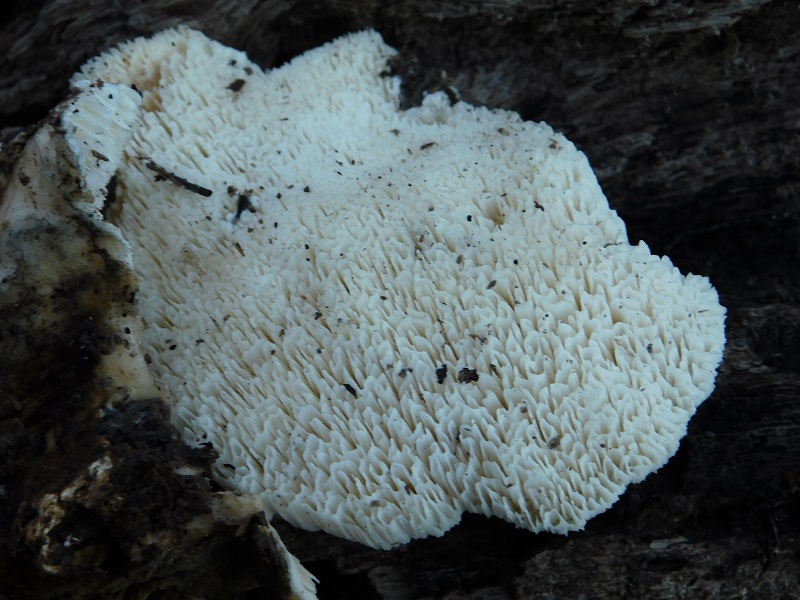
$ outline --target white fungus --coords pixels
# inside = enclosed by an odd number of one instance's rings
[[[1,359],[38,365],[42,354],[53,357],[52,343],[77,330],[83,334],[65,351],[85,353],[86,340],[99,343],[96,357],[73,362],[93,365],[86,377],[97,384],[77,404],[83,406],[75,420],[104,419],[128,402],[138,402],[141,414],[159,410],[144,405],[161,394],[140,347],[141,323],[129,300],[136,287],[131,271],[131,248],[114,225],[105,220],[102,212],[113,201],[113,179],[140,113],[141,96],[128,85],[78,81],[65,101],[55,107],[21,148],[8,175],[0,183],[0,311],[7,319],[3,348],[12,350]],[[180,526],[183,538],[166,528],[142,536],[140,545],[154,548],[153,553],[172,552],[166,546],[184,547],[208,538],[220,525],[239,526],[238,536],[249,526],[262,552],[273,562],[276,581],[284,580],[292,600],[315,600],[315,579],[286,548],[271,525],[250,523],[252,516],[263,510],[260,498],[226,491],[206,495],[209,513],[197,506],[196,514]],[[117,470],[119,454],[103,442],[104,453],[82,469],[60,490],[49,491],[36,502],[25,526],[26,543],[37,550],[37,561],[45,573],[61,576],[74,563],[64,551],[84,541],[69,533],[75,513],[86,506],[90,511],[112,497],[108,486]],[[196,477],[203,471],[187,464],[176,464],[173,471],[179,476]],[[3,383],[9,398],[14,397],[15,376]],[[74,385],[75,375],[62,378],[61,387],[68,390]],[[104,507],[113,513],[129,504],[121,501],[117,507]],[[48,433],[48,446],[61,447]],[[165,482],[163,498],[174,485]],[[63,365],[52,372],[69,372]],[[134,543],[132,555],[140,551]]]
[[[267,511],[306,529],[320,529],[382,549],[449,530],[465,511],[497,516],[533,531],[570,532],[613,504],[626,487],[658,469],[674,454],[698,405],[711,393],[724,344],[724,310],[707,278],[681,274],[668,259],[652,256],[645,244],[629,245],[623,223],[609,206],[584,155],[547,125],[522,121],[515,113],[450,103],[444,94],[430,94],[419,108],[399,110],[399,80],[386,74],[392,51],[374,31],[346,36],[266,73],[242,54],[183,27],[123,45],[88,63],[76,78],[133,83],[143,93],[143,113],[119,174],[117,222],[133,249],[152,370],[173,393],[175,422],[191,444],[210,442],[220,452],[216,475],[233,489],[261,495]]]

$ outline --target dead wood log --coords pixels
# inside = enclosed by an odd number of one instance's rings
[[[665,468],[628,492],[614,508],[589,524],[585,532],[562,538],[519,531],[499,521],[470,517],[443,538],[416,541],[393,552],[377,552],[321,534],[277,526],[288,546],[321,581],[321,598],[726,598],[792,598],[800,587],[800,285],[797,275],[800,204],[800,40],[800,9],[789,1],[745,0],[730,3],[552,2],[505,0],[487,2],[411,0],[385,4],[376,0],[232,2],[219,0],[106,3],[95,0],[41,0],[11,3],[0,26],[0,125],[9,131],[40,119],[66,92],[66,79],[85,59],[122,40],[181,23],[194,26],[269,67],[345,32],[374,26],[401,52],[407,102],[417,103],[424,91],[453,86],[469,102],[517,110],[527,119],[546,120],[586,151],[610,200],[627,223],[632,240],[644,239],[655,253],[669,255],[681,270],[709,275],[729,310],[727,351],[715,394],[700,408],[677,455]],[[2,460],[17,460],[19,411],[12,406],[2,414]],[[21,573],[7,557],[0,562],[0,579]]]

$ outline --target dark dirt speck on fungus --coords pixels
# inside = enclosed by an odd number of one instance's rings
[[[156,181],[167,180],[171,182],[175,185],[202,196],[207,197],[211,196],[213,192],[209,189],[193,183],[169,171],[151,160],[144,163],[147,168],[157,173]]]
[[[458,379],[459,383],[466,383],[478,381],[479,375],[476,369],[472,369],[465,367],[459,371],[458,375]]]
[[[237,201],[237,206],[235,214],[235,219],[239,219],[242,213],[246,210],[250,210],[254,211],[254,208],[248,196],[244,194],[239,194]]]
[[[235,93],[240,91],[244,87],[245,83],[246,83],[244,79],[236,79],[227,86],[227,90],[228,89]]]

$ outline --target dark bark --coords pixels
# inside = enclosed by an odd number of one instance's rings
[[[321,581],[320,598],[729,598],[794,598],[800,588],[800,285],[797,275],[800,203],[800,11],[796,2],[758,0],[721,3],[566,2],[554,3],[496,0],[489,2],[274,1],[261,3],[182,0],[112,4],[90,0],[43,0],[14,4],[0,24],[0,125],[21,127],[39,118],[65,94],[67,78],[85,59],[122,40],[180,23],[192,25],[269,67],[345,32],[375,26],[404,56],[395,67],[405,75],[407,102],[418,102],[423,90],[454,86],[466,101],[517,110],[527,119],[546,120],[586,151],[611,202],[627,223],[631,240],[645,239],[655,254],[668,254],[681,270],[709,275],[728,310],[728,344],[715,393],[700,408],[679,451],[666,467],[629,491],[610,511],[589,523],[585,532],[565,538],[519,531],[501,521],[470,517],[443,538],[417,541],[392,552],[379,552],[328,536],[278,527],[288,546]]]

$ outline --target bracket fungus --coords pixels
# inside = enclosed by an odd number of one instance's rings
[[[653,256],[645,244],[630,245],[623,222],[609,206],[584,154],[545,124],[525,122],[515,113],[453,103],[442,93],[428,95],[421,106],[400,111],[400,80],[388,74],[387,62],[395,53],[374,31],[348,35],[266,73],[243,54],[184,27],[127,43],[89,62],[75,78],[130,83],[141,91],[143,111],[118,174],[117,203],[109,212],[132,248],[151,369],[172,394],[174,421],[190,444],[212,443],[220,454],[215,475],[230,488],[261,496],[267,511],[305,529],[319,529],[381,549],[447,531],[467,512],[498,516],[528,530],[568,533],[611,506],[626,488],[661,467],[676,451],[694,410],[711,393],[724,345],[724,310],[707,278],[681,274],[667,258]]]
[[[115,172],[124,168],[123,155],[140,115],[141,96],[128,85],[81,80],[30,136],[14,140],[0,179],[0,371],[3,436],[2,482],[0,496],[3,586],[13,597],[127,597],[171,590],[181,580],[181,595],[196,596],[196,592],[234,594],[252,587],[252,581],[235,581],[242,573],[205,575],[202,571],[220,547],[248,550],[262,581],[269,582],[276,597],[315,599],[315,579],[286,549],[275,530],[263,520],[259,497],[212,489],[207,478],[211,453],[188,448],[178,440],[141,344],[142,323],[136,312],[137,277],[133,272],[131,247],[102,213],[113,196]]]

